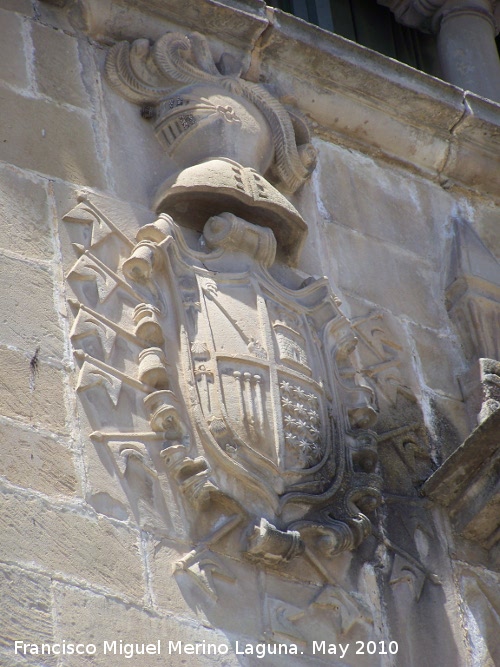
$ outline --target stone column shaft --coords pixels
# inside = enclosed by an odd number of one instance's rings
[[[500,103],[500,61],[495,41],[495,22],[489,3],[466,0],[454,0],[446,3],[436,17],[439,26],[438,39],[438,50],[443,76],[450,83]]]

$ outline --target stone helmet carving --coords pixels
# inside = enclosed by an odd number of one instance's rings
[[[110,51],[106,64],[107,77],[112,86],[122,95],[134,103],[143,105],[143,115],[153,119],[157,137],[180,167],[186,168],[214,158],[227,158],[267,176],[286,192],[294,192],[305,182],[315,165],[316,153],[309,141],[309,133],[304,122],[292,115],[262,85],[241,79],[240,70],[232,58],[224,54],[217,65],[214,60],[205,37],[198,33],[186,35],[173,32],[164,35],[152,45],[145,39],[117,43]]]

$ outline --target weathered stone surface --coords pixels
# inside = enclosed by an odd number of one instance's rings
[[[459,569],[459,582],[465,605],[465,619],[469,630],[468,635],[472,650],[473,659],[471,663],[474,667],[494,667],[500,663],[500,645],[498,641],[498,635],[500,631],[500,624],[499,620],[500,612],[500,578],[498,573],[490,572],[484,569],[468,567],[462,565]]]
[[[151,574],[151,585],[153,604],[164,612],[174,614],[177,618],[186,617],[204,619],[201,610],[189,605],[184,598],[173,575],[175,563],[185,555],[187,548],[175,547],[167,543],[151,543],[148,548],[148,557]]]
[[[60,360],[63,355],[63,334],[60,328],[54,304],[54,279],[51,270],[46,266],[38,266],[32,263],[3,256],[0,260],[2,279],[0,286],[0,297],[4,305],[0,319],[0,341],[4,344],[9,345],[32,352],[39,346],[42,357],[51,356]]]
[[[61,102],[85,108],[89,102],[88,95],[82,82],[82,61],[79,51],[79,46],[76,38],[69,36],[60,30],[34,23],[32,30],[32,37],[34,48],[34,59],[36,82],[39,92]]]
[[[16,655],[6,649],[0,649],[0,658],[2,667],[26,667],[26,665],[32,665],[35,667],[51,667],[57,663],[48,656],[45,656],[44,660],[40,655],[26,656],[26,657],[20,654]]]
[[[0,104],[2,108],[3,120],[0,132],[0,159],[22,167],[77,183],[103,187],[104,180],[101,159],[98,155],[91,122],[87,115],[80,111],[67,109],[45,100],[25,97],[3,88],[0,92]]]
[[[52,598],[51,589],[51,581],[49,577],[21,570],[14,567],[0,566],[0,595],[2,602],[0,606],[0,648],[4,650],[14,658],[14,644],[15,640],[38,643],[53,641]],[[57,660],[53,657],[43,661],[47,664],[55,665]],[[39,659],[32,657],[28,664],[35,664]]]
[[[418,356],[419,369],[422,371],[424,383],[430,388],[449,397],[460,400],[463,398],[458,384],[457,377],[464,368],[458,344],[450,345],[450,339],[454,334],[448,330],[440,331],[426,328],[415,325],[410,325],[410,332],[414,342]],[[439,364],[436,363],[436,358],[439,358]]]
[[[83,641],[97,645],[97,652],[91,663],[96,666],[121,667],[128,663],[149,667],[170,665],[176,667],[189,664],[198,667],[215,663],[224,667],[240,664],[233,654],[229,641],[220,633],[206,629],[192,623],[183,624],[170,617],[159,617],[148,610],[126,605],[112,599],[73,587],[55,584],[55,602],[57,630],[57,638],[65,638],[69,641]],[[203,645],[203,642],[221,644],[228,647],[228,655],[208,656],[169,652],[169,641]],[[120,640],[124,643],[150,644],[160,642],[160,654],[142,655],[127,660],[124,653],[120,654]],[[66,658],[65,667],[75,667],[88,664],[89,656],[73,656]],[[104,642],[116,642],[116,653],[110,652],[104,655]]]
[[[378,304],[397,315],[403,315],[415,322],[432,327],[438,326],[445,320],[446,314],[437,297],[440,279],[439,274],[424,260],[412,253],[405,253],[390,243],[382,243],[339,225],[323,223],[322,228],[329,244],[336,249],[335,260],[329,260],[333,278],[340,288],[353,295]]]
[[[473,420],[469,414],[463,400],[451,398],[434,393],[429,397],[430,425],[432,431],[433,441],[442,443],[440,450],[441,461],[448,457],[468,436],[470,432],[477,424],[477,413],[473,415]]]
[[[45,184],[39,179],[28,173],[23,174],[18,170],[3,166],[0,169],[0,246],[21,255],[29,258],[49,260],[53,253]]]
[[[29,500],[9,494],[2,494],[0,521],[3,538],[0,548],[0,559],[9,562],[32,564],[54,575],[86,581],[132,598],[141,599],[143,594],[143,583],[142,562],[138,550],[137,535],[123,527],[116,526],[100,516],[80,514],[76,509],[51,508],[38,499]]]
[[[0,0],[0,8],[11,11],[21,13],[27,16],[32,16],[34,12],[33,7],[31,0]]]
[[[488,202],[480,201],[476,209],[472,224],[478,235],[482,238],[484,243],[500,262],[500,236],[498,233],[498,226],[500,218],[500,209],[492,202]]]
[[[33,489],[49,495],[59,494],[74,495],[78,493],[79,483],[74,466],[72,452],[63,444],[55,438],[24,429],[7,423],[0,423],[0,474],[11,483],[20,486]]]
[[[450,253],[446,278],[446,307],[463,345],[468,363],[472,363],[479,357],[494,359],[500,359],[500,341],[498,335],[498,323],[500,316],[500,263],[467,221],[459,218],[454,225],[454,235]]]
[[[421,256],[432,263],[441,259],[445,243],[444,227],[453,207],[453,199],[444,190],[422,179],[411,178],[401,170],[393,169],[360,153],[344,149],[325,142],[317,142],[319,157],[317,171],[313,176],[316,197],[321,201],[325,210],[320,209],[320,214],[325,217],[327,222],[333,222],[382,241],[390,243]]]
[[[34,379],[30,365],[30,359],[35,352],[34,347],[32,354],[28,355],[5,349],[0,349],[0,365],[2,372],[0,379],[0,404],[3,415],[25,422],[36,424],[60,433],[66,431],[66,422],[64,406],[64,399],[63,376],[62,372],[45,363],[40,363]],[[34,389],[30,390],[34,381]]]
[[[18,14],[0,9],[0,23],[2,31],[2,38],[0,41],[0,79],[9,84],[21,88],[27,87],[28,79],[23,34],[23,25],[21,17]],[[14,0],[11,5],[16,4]]]
[[[176,565],[188,552],[188,546],[174,548],[168,543],[151,544],[148,553],[151,576],[150,583],[154,605],[164,613],[173,613],[178,618],[188,618],[195,619],[200,623],[223,629],[224,631],[251,637],[259,637],[262,631],[261,603],[259,596],[256,570],[251,566],[233,559],[226,559],[216,554],[205,554],[200,563],[184,570]],[[287,588],[286,583],[282,581],[283,589]]]
[[[165,153],[154,135],[151,124],[141,117],[139,108],[122,98],[107,86],[103,86],[103,102],[108,120],[110,160],[113,172],[114,190],[118,197],[151,209],[155,190],[164,180],[178,170],[173,160]],[[98,66],[101,70],[104,63],[104,54]],[[133,160],[129,160],[131,155],[135,156]]]

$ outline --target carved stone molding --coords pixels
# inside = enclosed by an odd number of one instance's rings
[[[447,508],[456,532],[464,537],[477,543],[488,551],[500,542],[500,490],[499,481],[500,459],[500,407],[489,413],[465,441],[440,467],[427,481],[423,487],[423,493]],[[497,393],[500,376],[496,375],[496,383]]]

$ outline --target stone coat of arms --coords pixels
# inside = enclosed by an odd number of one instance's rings
[[[152,46],[145,40],[115,45],[108,58],[107,73],[110,83],[127,98],[146,107],[161,142],[183,168],[160,187],[156,199],[157,221],[139,229],[134,242],[89,199],[82,200],[64,219],[82,226],[82,243],[75,245],[79,258],[67,277],[76,296],[72,338],[80,368],[78,390],[94,431],[92,437],[114,459],[121,482],[130,491],[137,465],[148,480],[157,509],[178,502],[192,543],[209,545],[234,532],[242,557],[273,567],[306,552],[313,560],[357,547],[371,530],[368,514],[380,501],[375,435],[369,430],[375,419],[371,391],[352,361],[357,339],[326,279],[309,277],[294,268],[308,227],[284,194],[300,187],[315,165],[305,123],[289,113],[262,85],[246,81],[229,57],[215,63],[203,36],[169,33]]]

